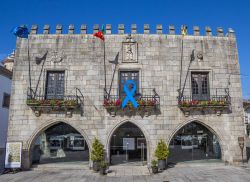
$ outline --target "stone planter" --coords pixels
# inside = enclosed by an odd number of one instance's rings
[[[158,160],[158,169],[163,170],[167,169],[166,168],[166,160]]]
[[[99,170],[99,172],[101,175],[105,175],[106,173],[106,168],[102,168],[102,166]]]
[[[93,169],[96,173],[97,172],[100,170],[100,162],[98,161],[93,161]]]
[[[153,175],[154,174],[158,173],[158,167],[156,166],[152,166],[151,168],[152,170]]]

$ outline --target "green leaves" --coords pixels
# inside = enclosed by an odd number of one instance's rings
[[[90,157],[92,161],[102,161],[104,158],[104,147],[102,143],[96,138],[95,138],[93,143],[92,146],[91,155]]]
[[[165,142],[161,139],[158,143],[155,151],[155,157],[159,160],[166,160],[166,159],[169,155],[169,150]]]

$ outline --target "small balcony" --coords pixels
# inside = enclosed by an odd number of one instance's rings
[[[121,96],[118,94],[111,94],[115,92],[118,93],[118,89],[113,89],[115,90],[110,91],[110,93],[104,89],[104,100],[103,105],[113,118],[116,114],[123,115],[136,115],[147,116],[155,114],[158,114],[160,110],[160,96],[156,93],[155,89],[141,89],[141,92],[135,94],[134,97],[138,105],[137,109],[133,106],[132,102],[129,101],[123,109],[122,107],[122,103],[126,96]]]
[[[200,111],[203,113],[207,112],[208,113],[215,113],[219,116],[220,115],[225,111],[226,111],[230,110],[231,100],[231,99],[228,88],[218,88],[214,89],[210,89],[210,94],[205,97],[200,97],[202,98],[192,96],[192,94],[187,94],[188,92],[191,93],[191,89],[186,89],[182,97],[179,97],[178,105],[180,109],[184,112],[185,116],[189,116],[190,112]]]
[[[37,94],[35,93],[33,89],[28,88],[26,104],[32,109],[37,117],[41,115],[41,113],[60,113],[65,112],[66,117],[71,117],[73,112],[76,113],[80,113],[82,117],[83,113],[83,110],[84,98],[81,92],[77,87],[75,90],[75,94],[64,95],[51,99],[53,98],[48,99],[45,94],[41,94],[41,91]]]

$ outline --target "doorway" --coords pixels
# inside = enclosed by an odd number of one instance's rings
[[[146,163],[147,157],[147,144],[146,139],[143,133],[139,127],[134,124],[130,122],[126,122],[117,128],[114,132],[111,139],[110,146],[110,164],[114,165],[121,164],[126,164],[128,163],[133,164],[133,163],[137,165],[138,164],[140,165]]]

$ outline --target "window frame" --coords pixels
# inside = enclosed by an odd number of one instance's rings
[[[66,82],[65,78],[66,74],[65,75],[65,70],[47,70],[46,73],[45,89],[45,99],[48,100],[52,100],[54,99],[59,100],[63,100],[65,95],[65,82]],[[49,74],[52,73],[56,73],[56,76],[57,78],[60,73],[62,74],[63,72],[63,93],[62,95],[58,94],[57,94],[56,90],[54,90],[55,94],[53,96],[49,94],[48,95],[48,90]],[[54,89],[57,88],[56,86]],[[58,78],[57,81],[59,81]],[[56,83],[55,85],[57,85]],[[47,96],[49,95],[49,97]]]
[[[192,100],[196,100],[203,101],[201,100],[205,101],[210,100],[210,75],[209,77],[210,72],[208,71],[191,71],[191,96]],[[195,94],[194,95],[193,88],[194,90],[193,79],[193,75],[198,75],[198,78],[197,91],[199,93]],[[207,89],[206,88],[207,92],[205,95],[203,92],[203,86],[202,79],[202,75],[206,75],[206,79],[207,81],[206,85]]]
[[[123,98],[124,96],[122,93],[123,88],[122,90],[121,87],[121,73],[124,72],[130,72],[137,73],[138,75],[137,79],[138,78],[137,84],[136,82],[137,86],[136,93],[134,94],[139,94],[140,92],[139,93],[140,89],[140,70],[136,69],[125,69],[123,70],[119,70],[118,86],[118,94],[119,98]]]
[[[4,91],[3,95],[2,108],[6,108],[9,109],[10,105],[10,94],[9,94],[5,92]],[[6,101],[6,97],[9,97],[9,101],[7,104]]]

